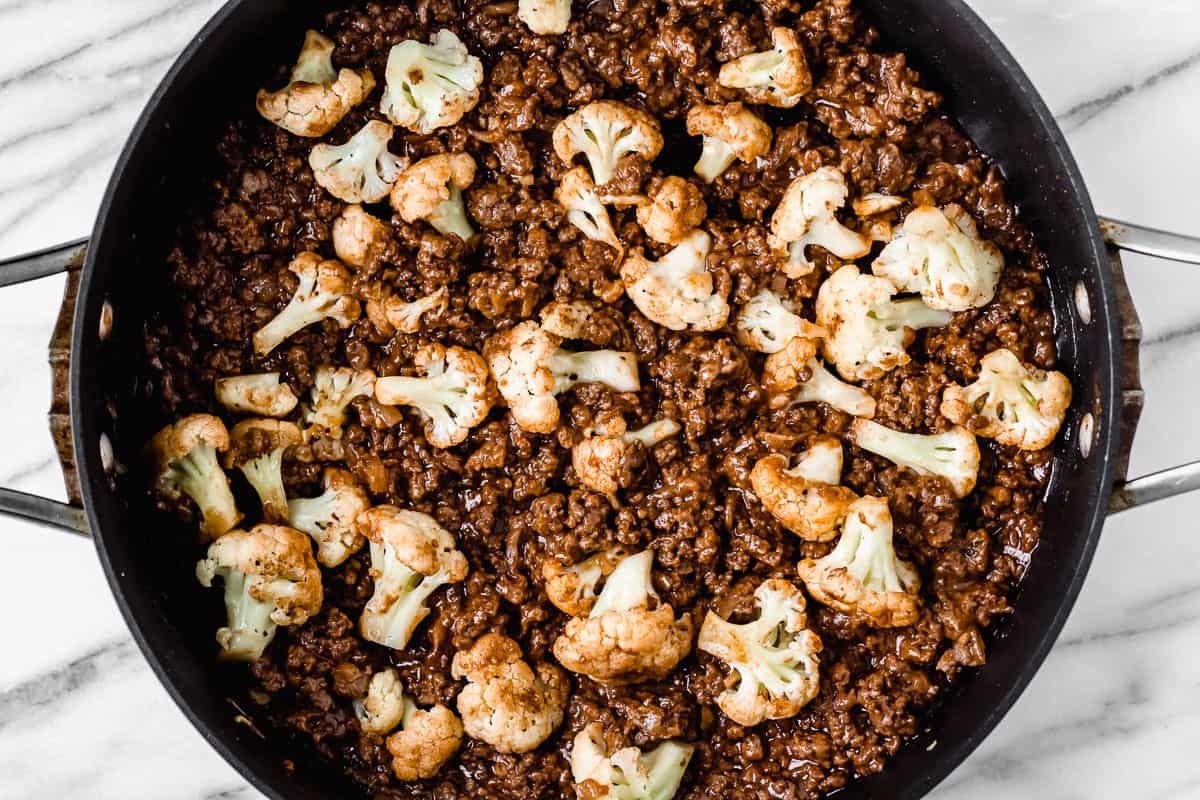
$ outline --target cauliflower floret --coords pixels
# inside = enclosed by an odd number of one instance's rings
[[[471,429],[483,421],[494,404],[495,397],[487,366],[482,357],[475,352],[455,346],[447,347],[434,343],[423,346],[413,357],[414,366],[425,373],[425,378],[402,376],[379,377],[375,385],[375,398],[383,405],[407,405],[417,409],[425,421],[425,437],[434,447],[445,448],[459,444],[466,439]]]
[[[624,458],[632,445],[639,442],[647,449],[677,434],[682,429],[674,419],[660,419],[634,431],[626,431],[624,422],[586,437],[572,448],[572,465],[582,485],[596,492],[612,495],[620,488],[619,481]]]
[[[358,203],[346,207],[334,222],[332,228],[332,241],[335,253],[339,260],[357,269],[366,266],[374,255],[383,249],[389,237],[389,229],[384,222],[368,213]]]
[[[836,537],[838,527],[857,495],[850,488],[840,485],[843,455],[840,442],[833,437],[823,436],[817,438],[797,460],[796,466],[788,469],[788,457],[778,454],[768,455],[755,463],[750,476],[751,486],[765,508],[787,529],[806,541],[828,541]]]
[[[685,179],[674,175],[665,177],[649,194],[648,201],[638,207],[636,214],[639,223],[651,239],[664,244],[675,245],[684,240],[705,218],[707,209],[703,196],[697,187]]]
[[[423,780],[434,777],[459,748],[463,737],[463,725],[456,714],[446,706],[439,704],[427,710],[419,709],[410,697],[405,696],[400,729],[387,738],[386,745],[392,757],[392,771],[399,781]]]
[[[855,198],[852,202],[852,210],[858,217],[866,217],[884,213],[896,209],[905,203],[904,197],[879,193],[868,193],[859,198]]]
[[[559,158],[569,165],[577,153],[583,153],[590,164],[594,184],[605,185],[610,180],[622,158],[630,154],[639,154],[647,161],[653,161],[662,149],[663,139],[656,120],[644,112],[615,101],[599,100],[587,104],[558,123],[553,132],[553,147]]]
[[[462,192],[474,182],[476,168],[474,158],[464,153],[434,155],[420,160],[402,172],[393,187],[390,196],[391,205],[405,222],[411,223],[424,218],[442,235],[455,235],[468,242],[475,234],[466,212]]]
[[[906,351],[917,329],[946,326],[953,316],[948,312],[931,309],[919,299],[892,300],[896,288],[885,279],[863,274],[853,265],[846,265],[835,272],[820,286],[816,303],[817,324],[825,328],[824,355],[846,380],[867,380],[879,377],[911,360]]]
[[[369,370],[356,370],[346,367],[320,366],[316,371],[310,397],[310,403],[302,411],[302,417],[306,430],[306,436],[310,437],[315,433],[336,439],[341,437],[346,409],[355,398],[373,395],[376,376]]]
[[[264,118],[294,135],[312,138],[321,137],[334,128],[352,108],[366,99],[375,86],[375,79],[369,70],[335,69],[332,63],[334,41],[314,30],[309,30],[287,86],[275,92],[260,90],[257,96],[257,109]]]
[[[1072,397],[1072,387],[1068,378],[1059,371],[1048,372],[1024,366],[1015,354],[1005,348],[988,353],[980,362],[980,375],[976,381],[964,387],[950,385],[943,393],[941,414],[955,423],[965,425],[977,435],[1025,450],[1039,450],[1052,444],[1063,422]]]
[[[282,462],[286,451],[302,442],[301,430],[292,422],[273,419],[247,419],[237,423],[230,433],[230,447],[224,458],[226,469],[240,468],[260,499],[264,519],[270,522],[288,522],[288,503],[282,477]]]
[[[364,546],[366,539],[359,533],[356,523],[358,515],[370,507],[370,499],[348,470],[326,466],[322,473],[323,494],[313,498],[293,498],[288,501],[288,513],[291,526],[311,536],[317,545],[317,561],[325,567],[336,567]]]
[[[921,206],[910,212],[892,239],[872,265],[874,274],[888,279],[902,291],[919,292],[928,307],[952,311],[963,311],[984,306],[992,300],[1004,266],[1004,256],[995,245],[980,238],[975,222],[967,212],[955,203],[940,208]]]
[[[898,558],[893,549],[893,525],[886,498],[862,497],[851,505],[838,543],[830,553],[821,559],[804,559],[798,565],[798,573],[811,596],[819,602],[874,627],[904,627],[917,622],[920,582],[918,573],[911,564]]]
[[[694,749],[692,745],[671,740],[665,741],[644,755],[637,747],[626,747],[611,753],[605,742],[600,724],[592,722],[574,737],[570,759],[573,780],[579,797],[612,800],[673,800],[691,759]]]
[[[184,493],[194,502],[201,516],[200,531],[203,540],[212,540],[234,527],[242,518],[216,454],[229,448],[229,434],[223,422],[217,417],[206,414],[195,414],[183,418],[157,432],[147,445],[148,454],[155,465],[156,490],[166,498],[177,499]]]
[[[214,386],[215,395],[218,402],[230,411],[256,414],[269,417],[283,417],[290,413],[298,403],[298,399],[289,385],[280,382],[280,374],[276,372],[235,376],[216,379]]]
[[[772,137],[772,128],[739,102],[720,105],[698,105],[689,110],[686,121],[687,133],[692,136],[702,136],[702,152],[693,172],[710,184],[718,177],[736,160],[749,163],[770,152]]]
[[[299,278],[297,290],[283,310],[253,335],[254,351],[261,356],[267,355],[286,339],[306,327],[330,318],[344,329],[357,320],[361,313],[361,303],[350,295],[350,274],[337,260],[325,260],[313,253],[304,253],[292,260],[287,268]]]
[[[609,576],[588,617],[574,617],[568,621],[564,631],[553,644],[553,652],[560,663],[571,671],[585,675],[599,682],[617,685],[662,679],[690,652],[692,643],[692,619],[685,614],[676,619],[671,605],[661,604],[650,610],[651,599],[658,601],[651,580],[654,552],[647,551],[624,558]]]
[[[481,60],[469,53],[466,47],[454,32],[443,29],[434,34],[429,45],[413,40],[406,40],[392,47],[386,66],[386,86],[381,102],[381,111],[391,122],[419,134],[428,134],[437,129],[455,124],[478,104],[480,87],[484,76]]]
[[[566,391],[576,384],[594,382],[602,383],[619,392],[639,391],[640,386],[636,358],[632,353],[608,350],[602,350],[574,353],[560,349],[561,338],[544,330],[535,322],[527,321],[489,339],[484,346],[484,356],[514,419],[523,430],[536,433],[551,433],[558,425],[559,411],[556,395]]]
[[[405,700],[402,685],[395,670],[390,667],[374,674],[369,682],[367,696],[354,702],[353,707],[361,728],[366,733],[381,736],[388,734],[401,722],[404,714]]]
[[[457,549],[454,537],[427,514],[381,504],[359,514],[356,523],[370,543],[371,575],[374,582],[374,592],[364,609],[360,622],[361,633],[365,639],[398,650],[405,648],[417,626],[430,612],[425,603],[435,590],[445,584],[464,580],[468,572],[467,558]]]
[[[768,356],[764,364],[761,382],[767,394],[770,407],[776,409],[811,402],[823,402],[838,410],[858,417],[871,418],[875,414],[876,402],[870,393],[859,387],[842,381],[828,371],[816,356],[818,343],[812,339],[797,337],[792,339],[784,349]]]
[[[388,323],[398,331],[404,333],[415,333],[421,330],[422,319],[425,315],[442,313],[447,309],[449,296],[447,288],[443,287],[412,302],[405,302],[394,297],[388,298],[384,304],[384,312]]]
[[[566,32],[571,16],[571,0],[518,0],[517,17],[526,24],[532,32],[541,35],[559,35]]]
[[[795,337],[816,340],[824,336],[824,330],[794,313],[789,305],[768,289],[763,289],[742,307],[735,324],[735,330],[738,341],[743,345],[768,354],[782,351]]]
[[[211,588],[214,577],[222,577],[228,624],[217,631],[216,637],[223,659],[257,661],[273,638],[278,625],[302,625],[322,608],[323,596],[320,569],[313,557],[309,538],[302,533],[286,526],[260,524],[248,531],[232,530],[224,534],[209,546],[206,557],[196,564],[196,577],[203,586]]]
[[[857,259],[870,253],[871,242],[868,238],[846,227],[837,219],[836,212],[844,206],[848,193],[843,173],[834,167],[822,167],[813,172],[795,179],[789,186],[772,216],[770,224],[772,245],[777,249],[789,253],[783,272],[790,277],[801,277],[815,270],[815,264],[808,259],[805,249],[811,245],[821,246],[840,259]]]
[[[469,681],[458,696],[457,705],[467,734],[490,745],[501,753],[526,753],[539,747],[561,723],[569,689],[569,681],[561,670],[549,663],[538,663],[534,669],[524,660],[518,642],[500,634],[488,633],[479,638],[470,649],[456,652],[451,664],[452,677]]]
[[[751,102],[784,108],[794,107],[812,87],[812,78],[804,51],[795,32],[785,27],[775,27],[771,29],[772,49],[743,56],[723,65],[718,75],[718,85],[729,88],[743,89]]]
[[[555,199],[567,212],[567,220],[590,239],[603,242],[614,248],[620,256],[624,251],[624,246],[617,236],[605,204],[622,206],[639,204],[645,200],[643,196],[612,195],[599,192],[596,187],[587,168],[581,166],[572,168],[565,173],[555,191]]]
[[[585,616],[590,612],[596,600],[596,589],[601,580],[607,578],[620,562],[633,553],[622,546],[618,545],[595,554],[583,561],[568,567],[551,558],[543,562],[542,571],[547,596],[558,609],[571,616]]]
[[[392,185],[407,163],[387,150],[394,133],[393,126],[377,120],[371,120],[343,145],[317,144],[310,153],[309,163],[317,183],[335,197],[348,203],[379,202],[388,195]]]
[[[730,310],[725,296],[716,291],[712,274],[706,270],[706,259],[711,246],[711,236],[701,229],[695,229],[667,254],[657,261],[649,261],[639,249],[632,252],[622,262],[620,270],[627,294],[639,311],[649,319],[671,330],[713,331],[726,324]]]
[[[958,497],[966,497],[975,486],[980,462],[980,453],[975,436],[965,428],[958,426],[942,434],[921,435],[896,431],[869,420],[857,419],[852,423],[849,433],[852,442],[863,449],[888,459],[921,475],[943,476]]]
[[[588,301],[579,300],[575,301],[554,301],[546,305],[539,314],[543,330],[562,339],[577,339],[582,338],[586,324],[596,309],[596,305]]]
[[[733,685],[717,697],[717,704],[730,719],[743,726],[755,726],[768,719],[786,719],[794,716],[817,695],[819,688],[819,654],[823,648],[820,638],[807,627],[806,604],[802,593],[790,582],[780,579],[767,579],[756,589],[755,596],[760,613],[756,620],[743,624],[733,624],[709,610],[698,634],[698,649],[723,660],[736,674]]]

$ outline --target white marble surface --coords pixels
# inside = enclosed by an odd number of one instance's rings
[[[936,793],[937,798],[1200,798],[1200,658],[1200,494],[1125,514],[1109,522],[1088,582],[1058,645],[1024,696],[991,737]],[[0,658],[0,798],[179,798],[256,797],[256,793],[201,740],[144,665],[114,606],[89,543],[0,519],[0,607],[6,608],[7,648]],[[0,0],[0,110],[0,257],[87,233],[120,145],[141,106],[179,49],[219,6],[219,0]],[[1064,125],[1098,207],[1111,215],[1200,235],[1193,192],[1200,183],[1200,161],[1172,159],[1170,152],[1196,140],[1200,122],[1200,0],[973,0],[1022,63]],[[1134,454],[1135,471],[1153,470],[1200,455],[1200,427],[1174,422],[1193,407],[1200,367],[1200,269],[1130,257],[1125,264],[1147,329],[1143,368],[1149,403]],[[44,354],[61,288],[60,278],[0,292],[0,442],[0,484],[61,496],[60,478],[42,422],[50,387]]]

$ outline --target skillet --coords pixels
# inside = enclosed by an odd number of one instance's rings
[[[168,290],[162,268],[180,205],[171,201],[196,180],[197,160],[178,156],[209,150],[234,98],[251,96],[262,76],[294,55],[294,42],[335,0],[231,0],[190,43],[153,94],[117,164],[90,240],[75,242],[0,263],[0,287],[67,270],[69,283],[50,352],[55,375],[50,424],[62,460],[70,502],[63,504],[11,490],[0,490],[0,512],[91,536],[116,600],[146,658],[175,701],[207,740],[260,791],[273,798],[361,797],[365,792],[318,758],[297,759],[289,771],[284,758],[297,752],[283,736],[264,737],[235,702],[243,689],[211,659],[211,619],[195,585],[191,555],[172,546],[171,522],[156,514],[142,493],[123,493],[115,477],[125,463],[134,468],[151,419],[128,365],[144,358],[141,324],[155,298]],[[893,759],[883,773],[857,782],[839,794],[845,797],[920,798],[947,775],[989,734],[1035,674],[1066,620],[1088,570],[1106,514],[1200,487],[1200,462],[1127,482],[1124,474],[1142,399],[1137,373],[1138,322],[1124,285],[1117,247],[1200,264],[1200,241],[1097,218],[1077,167],[1051,114],[1011,55],[962,0],[858,0],[858,5],[946,100],[945,108],[1004,171],[1009,192],[1053,267],[1049,277],[1060,369],[1071,378],[1076,397],[1058,441],[1046,502],[1045,533],[1015,601],[1015,613],[992,631],[987,664],[965,679],[926,721],[927,731]]]

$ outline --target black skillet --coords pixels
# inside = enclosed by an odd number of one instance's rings
[[[219,127],[279,64],[294,58],[295,43],[332,3],[315,0],[231,0],[193,40],[156,90],[120,158],[90,239],[0,264],[0,286],[68,270],[72,273],[52,352],[56,376],[51,419],[72,501],[70,505],[0,489],[0,511],[92,536],[115,597],[146,659],[177,703],[211,744],[256,787],[275,798],[363,797],[363,792],[334,769],[279,735],[263,736],[232,700],[242,693],[234,678],[213,663],[212,610],[200,602],[190,553],[181,553],[168,521],[154,514],[141,492],[122,497],[112,476],[122,463],[136,465],[152,414],[130,390],[131,365],[145,359],[141,329],[147,305],[167,291],[162,267],[184,195],[219,135]],[[1076,389],[1075,401],[1059,441],[1046,506],[1046,530],[1010,616],[991,637],[988,663],[964,680],[929,721],[927,733],[900,753],[882,774],[857,782],[840,796],[918,798],[947,776],[988,734],[1028,684],[1052,646],[1081,588],[1107,513],[1200,487],[1200,462],[1126,483],[1122,477],[1141,398],[1136,376],[1137,321],[1123,289],[1119,261],[1105,243],[1180,260],[1200,261],[1200,242],[1099,220],[1061,132],[1032,85],[1002,44],[960,0],[857,0],[887,37],[947,99],[947,108],[1004,170],[1011,194],[1048,257],[1060,363]]]

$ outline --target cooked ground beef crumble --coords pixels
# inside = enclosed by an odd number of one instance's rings
[[[679,798],[812,798],[882,769],[962,669],[984,663],[987,626],[1003,614],[1041,531],[1041,496],[1051,468],[1049,451],[1024,452],[981,439],[982,461],[976,491],[960,502],[941,478],[924,478],[847,444],[843,483],[859,493],[889,498],[897,550],[923,577],[921,618],[911,628],[877,629],[811,601],[808,624],[823,640],[820,695],[794,718],[740,728],[715,707],[729,669],[713,657],[695,651],[665,680],[613,688],[574,674],[564,724],[534,753],[507,756],[470,737],[434,780],[397,782],[383,738],[362,733],[351,705],[377,670],[391,664],[418,705],[453,704],[463,682],[451,678],[450,659],[486,632],[503,632],[519,641],[528,661],[554,661],[550,648],[567,620],[544,595],[541,566],[548,557],[571,563],[617,543],[656,553],[654,580],[661,599],[699,623],[708,609],[739,622],[754,616],[753,590],[768,576],[794,580],[797,560],[824,555],[833,544],[807,543],[781,528],[750,491],[750,467],[767,453],[799,451],[818,433],[844,435],[852,418],[821,403],[771,412],[759,380],[764,356],[741,347],[731,332],[674,333],[650,322],[620,293],[617,254],[569,225],[552,192],[567,168],[549,145],[555,123],[588,101],[609,97],[643,109],[659,119],[667,145],[655,163],[626,158],[611,184],[616,192],[637,193],[665,174],[689,175],[700,148],[682,122],[691,105],[741,99],[715,82],[720,63],[769,47],[769,27],[783,24],[798,31],[814,76],[814,88],[794,110],[755,108],[774,129],[772,150],[754,163],[737,162],[704,191],[713,248],[708,263],[735,308],[769,285],[811,320],[816,290],[838,260],[814,247],[815,273],[788,281],[767,241],[767,218],[791,180],[827,164],[843,170],[853,196],[880,191],[931,204],[959,203],[978,221],[982,235],[1003,249],[1007,264],[994,302],[917,336],[912,363],[862,384],[877,400],[876,422],[925,434],[951,427],[937,410],[943,388],[975,379],[981,356],[1003,346],[1036,367],[1053,368],[1055,351],[1041,254],[1004,195],[1003,178],[942,111],[901,54],[888,53],[851,1],[612,0],[578,3],[564,37],[537,37],[515,18],[516,2],[425,0],[407,5],[363,3],[324,19],[338,66],[369,67],[381,80],[390,46],[449,27],[485,62],[481,101],[460,123],[423,137],[398,130],[391,152],[411,157],[467,151],[480,167],[465,204],[481,235],[472,245],[399,220],[383,205],[369,209],[391,223],[388,246],[353,276],[353,292],[366,302],[390,294],[409,301],[448,286],[450,303],[415,335],[379,330],[366,314],[345,331],[330,321],[304,329],[263,359],[254,355],[250,337],[289,301],[298,281],[286,266],[301,251],[333,257],[330,227],[345,206],[316,185],[307,160],[311,144],[251,115],[229,123],[218,146],[222,163],[199,215],[183,228],[169,262],[182,322],[150,322],[146,344],[164,416],[211,410],[216,377],[277,370],[299,395],[308,391],[318,366],[330,364],[407,375],[418,347],[432,341],[481,351],[485,337],[531,317],[550,300],[606,299],[579,337],[588,344],[635,352],[642,371],[642,391],[625,395],[591,383],[560,396],[562,422],[551,436],[524,433],[501,406],[460,445],[444,450],[429,446],[416,413],[356,399],[342,440],[302,449],[284,468],[289,495],[317,495],[322,464],[342,461],[378,502],[424,511],[454,533],[471,566],[468,578],[439,591],[407,651],[393,651],[361,639],[356,623],[373,589],[365,550],[324,574],[325,608],[303,626],[281,628],[265,657],[254,663],[250,708],[282,729],[292,729],[380,798],[483,798],[574,797],[568,760],[572,737],[590,722],[600,722],[608,735],[644,749],[671,737],[697,744]],[[666,416],[679,420],[683,433],[651,449],[633,448],[623,465],[618,503],[580,486],[568,450],[595,419],[616,412],[635,427]],[[657,257],[669,249],[646,238],[632,210],[612,212],[620,239]],[[321,141],[341,142],[378,114],[378,90]],[[283,85],[286,67],[262,85]]]

